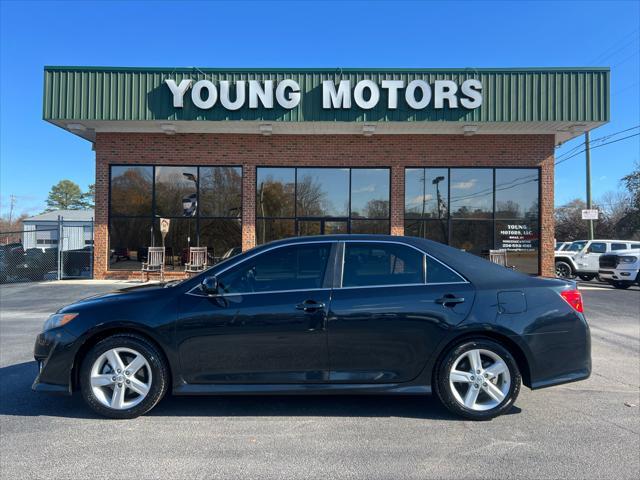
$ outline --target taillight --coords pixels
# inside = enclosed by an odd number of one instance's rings
[[[584,312],[582,297],[581,293],[576,289],[571,290],[563,290],[560,294],[565,301],[575,310],[580,313]]]

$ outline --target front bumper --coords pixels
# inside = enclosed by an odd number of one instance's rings
[[[601,269],[598,273],[601,280],[610,281],[615,281],[632,282],[636,279],[637,271],[635,270],[628,270],[617,268],[615,269]]]
[[[72,394],[72,385],[71,376],[76,349],[76,342],[77,338],[62,328],[57,328],[40,333],[36,339],[34,350],[34,357],[38,364],[38,374],[32,386],[33,391],[52,393],[65,394]]]

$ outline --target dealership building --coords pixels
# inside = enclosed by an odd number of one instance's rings
[[[509,265],[529,274],[554,275],[554,151],[557,145],[609,121],[609,68],[440,69],[273,69],[44,67],[44,119],[92,143],[96,162],[94,273],[95,278],[137,278],[148,247],[162,245],[160,218],[171,220],[165,240],[167,277],[182,277],[190,246],[206,246],[212,260],[233,248],[245,250],[286,236],[343,233],[370,233],[423,236],[482,256],[492,249],[507,249]]]

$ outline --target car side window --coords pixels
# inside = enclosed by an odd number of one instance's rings
[[[602,253],[606,253],[606,244],[601,242],[592,242],[588,248],[588,252],[591,253],[596,253],[600,254]]]
[[[294,245],[278,248],[259,254],[255,257],[242,263],[236,268],[221,275],[218,279],[221,291],[228,294],[233,293],[247,293],[270,292],[289,290],[304,290],[321,288],[327,266],[331,248],[331,243]]]
[[[415,249],[403,245],[390,243],[371,243],[345,242],[343,277],[342,286],[348,287],[411,284],[424,284],[423,254]]]
[[[623,250],[627,249],[627,245],[623,243],[612,243],[611,245],[611,249],[612,251],[619,250]]]
[[[630,247],[632,249],[640,249],[640,244],[631,244]]]
[[[427,256],[426,269],[427,267],[427,283],[457,283],[462,282],[465,280],[441,263]]]

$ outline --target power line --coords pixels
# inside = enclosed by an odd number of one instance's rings
[[[594,146],[591,147],[591,149],[599,148],[600,147],[619,142],[620,141],[640,135],[640,132],[638,133],[626,136],[622,138],[614,140]],[[566,161],[586,151],[586,149],[584,149],[570,156],[559,161],[556,161],[555,163],[556,167],[557,165]]]
[[[640,128],[640,124],[635,126],[616,132],[591,140],[591,143],[602,142],[623,133]],[[556,157],[556,161],[560,159],[569,155],[579,148],[585,145],[585,141],[573,147],[571,150],[570,150]]]

